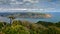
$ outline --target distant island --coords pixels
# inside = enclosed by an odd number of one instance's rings
[[[17,12],[15,13],[0,13],[0,16],[5,17],[7,17],[11,15],[12,16],[22,18],[50,18],[52,16],[49,14],[39,13],[27,12]]]

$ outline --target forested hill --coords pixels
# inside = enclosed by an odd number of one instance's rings
[[[32,23],[28,21],[26,21],[14,20],[11,25],[8,23],[4,22],[0,22],[0,34],[60,34],[60,22],[55,23],[42,21],[38,21],[37,23]]]

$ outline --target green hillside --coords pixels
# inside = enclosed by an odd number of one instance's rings
[[[8,23],[4,22],[0,22],[0,34],[60,34],[60,22],[56,23],[49,22],[39,21],[37,23],[33,23],[26,21],[14,20],[11,25]]]

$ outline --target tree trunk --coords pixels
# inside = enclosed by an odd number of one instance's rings
[[[10,18],[10,27],[12,23],[12,18]]]

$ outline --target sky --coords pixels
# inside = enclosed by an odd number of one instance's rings
[[[8,10],[8,12],[21,11],[25,11],[25,10],[29,12],[33,12],[31,11],[36,12],[60,12],[60,0],[0,0],[0,12],[7,12]]]

